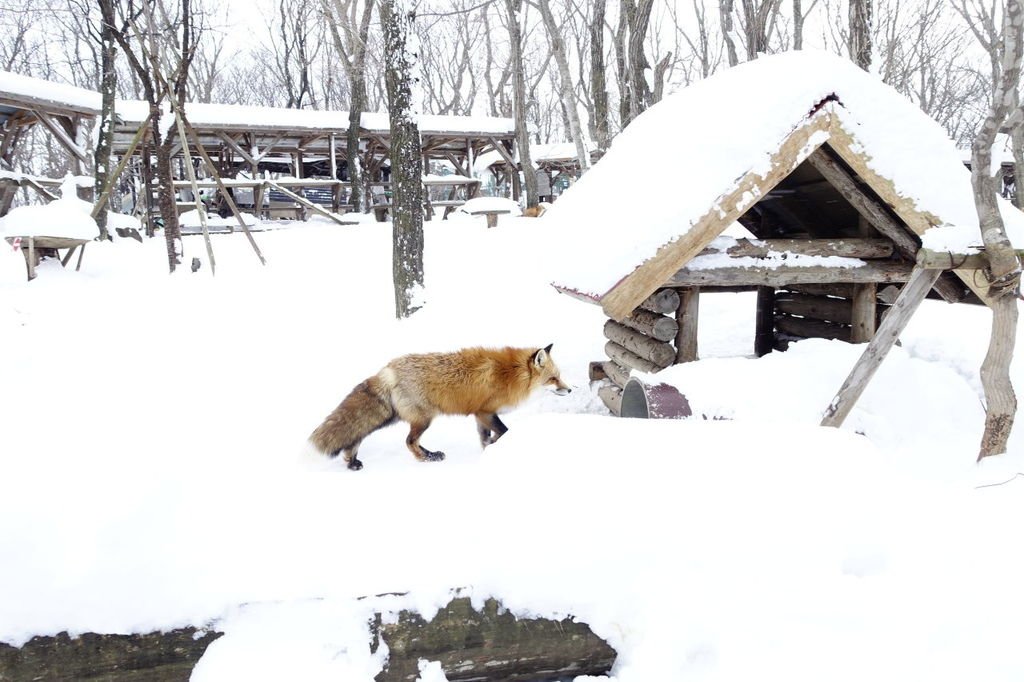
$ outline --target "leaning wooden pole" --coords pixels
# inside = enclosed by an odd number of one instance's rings
[[[918,267],[914,271],[877,331],[834,399],[826,410],[821,425],[826,426],[840,427],[847,417],[887,354],[895,344],[899,336],[942,272],[941,270],[928,270]]]
[[[216,263],[208,228],[205,208],[202,203],[194,168],[188,148],[188,138],[184,126],[180,110],[174,114],[184,157],[184,164],[196,204],[196,209],[198,213],[207,253],[210,264],[211,274],[215,276]]]
[[[266,261],[250,231],[236,203],[227,188],[224,184],[219,171],[205,149],[191,124],[186,120],[184,124],[198,152],[209,170],[228,206],[251,246],[263,265],[266,265]]]
[[[112,192],[114,184],[116,183],[126,166],[145,133],[148,124],[143,124],[136,133],[126,149],[113,173],[109,175],[100,195],[96,201],[91,213],[91,218],[96,219],[107,203]]]

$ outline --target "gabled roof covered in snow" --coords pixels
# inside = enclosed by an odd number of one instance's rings
[[[47,113],[94,116],[100,112],[102,103],[100,93],[70,85],[62,84],[5,71],[0,71],[0,121],[16,109],[35,108]]]
[[[553,239],[558,243],[562,266],[556,277],[558,287],[599,301],[610,316],[620,319],[795,171],[813,152],[824,145],[856,174],[858,182],[870,189],[930,249],[965,253],[982,242],[969,177],[957,149],[941,127],[902,95],[845,59],[823,52],[803,51],[765,57],[730,69],[669,96],[632,122],[615,140],[607,154],[556,203],[549,215]],[[1004,202],[1001,207],[1012,242],[1024,245],[1024,215]],[[644,199],[629,200],[637,169],[645,168]]]

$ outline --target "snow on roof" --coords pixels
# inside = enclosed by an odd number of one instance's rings
[[[92,204],[77,198],[75,177],[68,175],[60,188],[61,197],[47,204],[38,204],[16,207],[0,219],[0,235],[14,237],[55,237],[91,240],[98,236],[99,231],[96,222],[91,216]]]
[[[202,127],[260,127],[286,130],[305,129],[311,130],[346,131],[349,125],[349,112],[333,110],[290,109],[236,104],[215,104],[191,102],[186,104],[185,112],[191,125]],[[148,102],[136,100],[117,101],[117,115],[125,121],[139,124],[147,118],[149,110]]]
[[[769,169],[771,157],[796,129],[808,123],[812,111],[833,95],[839,100],[826,106],[853,140],[869,169],[888,181],[920,211],[936,217],[939,227],[927,230],[923,238],[927,248],[961,251],[981,241],[969,175],[955,145],[940,126],[895,90],[847,60],[831,54],[809,50],[768,56],[734,67],[671,95],[636,118],[614,141],[608,153],[572,187],[562,195],[547,216],[560,260],[552,277],[559,285],[600,298],[668,243],[676,240],[714,207],[737,186],[739,179],[751,172],[762,175]],[[1012,242],[1024,245],[1024,215],[1003,201],[1002,210]]]
[[[575,143],[571,142],[554,143],[530,145],[530,154],[531,158],[534,162],[555,161],[575,161],[577,157],[577,153]],[[584,143],[585,148],[589,150],[589,144]]]
[[[0,70],[0,99],[7,98],[26,101],[43,105],[49,104],[64,109],[70,109],[90,114],[97,114],[101,109],[101,95],[94,91]]]
[[[515,133],[514,119],[484,116],[467,116],[433,115],[422,114],[417,116],[420,133],[452,133],[475,134],[510,135]],[[368,112],[361,115],[361,126],[372,132],[390,132],[389,115],[385,112],[372,113]]]

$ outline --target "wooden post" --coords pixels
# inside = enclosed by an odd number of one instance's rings
[[[852,303],[851,342],[856,343],[864,343],[870,341],[875,336],[877,315],[876,296],[876,285],[872,283],[854,285],[854,295]]]
[[[329,135],[329,166],[331,178],[333,180],[338,180],[337,156],[336,145],[336,134],[332,132]]]
[[[941,270],[930,270],[915,268],[910,278],[877,331],[825,413],[821,425],[840,427],[885,357],[896,341],[917,308],[924,299],[941,273]]]
[[[676,312],[676,318],[679,328],[675,341],[676,349],[676,355],[675,364],[698,360],[699,287],[681,289],[679,305]]]
[[[775,336],[774,332],[775,318],[775,287],[759,287],[757,291],[757,297],[754,348],[757,357],[761,357],[773,351]]]
[[[189,151],[188,140],[180,111],[174,114],[179,137],[181,141],[185,170],[191,186],[197,212],[199,216],[210,267],[211,275],[215,275],[216,263],[208,229],[205,205],[202,202],[194,168]]]

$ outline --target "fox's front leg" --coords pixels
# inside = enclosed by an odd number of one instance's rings
[[[480,436],[482,446],[484,447],[495,442],[508,431],[508,427],[501,421],[497,414],[491,413],[482,413],[476,415],[478,426],[478,433]]]

